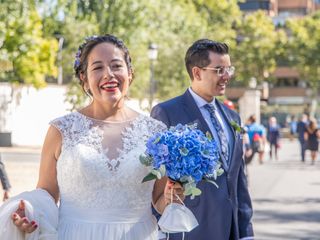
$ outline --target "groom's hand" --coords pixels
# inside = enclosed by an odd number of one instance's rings
[[[168,179],[164,190],[164,194],[165,204],[167,205],[173,202],[182,204],[185,198],[184,193],[183,195],[184,190],[180,183],[171,181],[172,180]]]
[[[37,226],[36,222],[35,221],[31,221],[26,217],[25,212],[25,204],[23,200],[21,200],[18,208],[12,215],[12,219],[14,223],[18,228],[21,231],[25,233],[31,233],[36,230]]]

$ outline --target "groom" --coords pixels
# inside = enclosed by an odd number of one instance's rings
[[[188,50],[185,57],[185,62],[188,73],[191,79],[191,85],[183,95],[177,97],[157,105],[151,110],[151,116],[165,123],[168,127],[177,125],[179,123],[184,124],[197,123],[198,128],[205,133],[209,131],[216,141],[219,147],[222,165],[224,169],[224,174],[217,178],[218,189],[212,184],[202,181],[198,185],[202,192],[201,195],[192,200],[187,197],[184,201],[186,205],[194,214],[199,222],[199,226],[185,235],[185,240],[222,240],[253,239],[253,231],[251,222],[252,212],[251,200],[248,191],[246,178],[244,172],[243,150],[242,135],[230,123],[235,122],[240,126],[240,119],[237,113],[227,108],[216,99],[216,96],[221,96],[225,94],[226,87],[234,73],[234,68],[231,63],[227,44],[205,39],[200,39],[192,44]],[[178,240],[182,239],[180,234],[170,234],[170,239]]]

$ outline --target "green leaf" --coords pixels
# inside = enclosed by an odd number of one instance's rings
[[[140,163],[143,163],[141,164],[146,165],[146,156],[140,155],[139,157]]]
[[[211,141],[212,140],[212,136],[207,130],[206,135],[207,139]]]
[[[185,187],[184,194],[186,196],[187,196],[192,194],[192,187],[191,186],[189,187]]]
[[[139,158],[140,162],[144,165],[147,166],[151,166],[151,165],[153,161],[153,160],[151,156],[140,155]]]
[[[159,137],[155,139],[153,143],[156,144],[160,141],[160,137]]]
[[[166,170],[165,165],[162,164],[159,169],[161,176],[161,177],[165,176],[166,172]]]
[[[188,150],[187,148],[183,148],[179,149],[181,155],[183,156],[187,156],[189,151]]]
[[[181,182],[187,184],[193,183],[194,181],[194,179],[190,176],[182,176],[180,179]]]
[[[220,187],[216,184],[217,183],[209,179],[205,179],[205,181],[214,185],[218,188]]]
[[[201,195],[202,192],[201,191],[199,188],[193,187],[195,188],[192,188],[191,192],[192,196],[197,196]]]
[[[156,179],[158,178],[156,177],[158,176],[154,175],[151,171],[148,175],[143,178],[142,183]]]
[[[225,171],[221,168],[220,168],[218,169],[217,170],[217,176],[221,176],[224,172]]]
[[[233,127],[236,132],[242,132],[242,128],[234,121],[230,121],[231,126]]]
[[[161,174],[160,170],[156,169],[152,169],[151,172],[151,173],[157,177],[157,179],[161,179],[162,178],[162,174]]]
[[[217,177],[217,170],[215,170],[212,175],[213,175],[213,177],[216,181]]]

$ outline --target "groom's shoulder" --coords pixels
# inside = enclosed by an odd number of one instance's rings
[[[179,96],[172,98],[158,104],[159,106],[167,108],[168,107],[173,107],[178,105],[182,103],[182,96]]]
[[[183,105],[183,99],[182,95],[170,99],[160,103],[154,106],[151,111],[150,115],[155,118],[160,120],[166,123],[168,126],[173,124],[169,121],[173,120],[171,118],[172,116],[180,113]]]
[[[234,110],[231,109],[226,106],[220,101],[219,100],[219,104],[220,104],[222,109],[229,115],[231,119],[236,120],[238,122],[240,122],[240,117],[239,113]]]
[[[184,94],[177,96],[162,102],[157,104],[155,107],[165,109],[179,108],[184,102],[184,98],[185,92]]]

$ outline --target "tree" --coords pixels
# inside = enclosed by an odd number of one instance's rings
[[[191,43],[200,38],[209,38],[235,45],[235,31],[231,28],[240,14],[236,0],[223,1],[179,0],[160,1],[156,0],[143,0],[139,1],[133,0],[120,1],[110,0],[102,2],[98,0],[59,0],[56,4],[52,3],[45,12],[44,18],[45,34],[50,35],[59,35],[64,38],[63,53],[63,63],[64,81],[73,77],[73,58],[77,47],[87,35],[111,33],[123,39],[130,50],[135,71],[135,80],[130,89],[130,96],[141,99],[149,95],[150,73],[150,63],[147,52],[150,43],[157,43],[159,50],[158,58],[155,64],[156,98],[163,100],[181,93],[189,84],[189,79],[184,64],[184,55]],[[82,94],[76,84],[72,81],[69,99],[75,103],[81,103]],[[81,29],[81,31],[74,31],[74,29]],[[74,95],[79,96],[74,99]]]
[[[1,3],[0,9],[1,9],[0,15],[2,16],[6,15],[8,17],[0,18],[5,20],[0,23],[2,27],[0,39],[1,37],[0,57],[2,61],[9,62],[12,67],[1,73],[0,77],[1,81],[6,81],[18,83],[25,83],[30,84],[36,87],[40,87],[45,85],[45,80],[46,76],[54,76],[58,73],[55,65],[56,53],[58,48],[56,39],[50,38],[43,38],[42,23],[40,17],[32,3],[24,2],[16,2],[14,3],[7,1]]]
[[[56,57],[56,53],[58,48],[57,41],[51,37],[44,37],[42,30],[42,22],[35,6],[35,1],[16,1],[0,1],[0,56],[0,81],[9,82],[11,87],[11,95],[2,95],[0,105],[0,137],[4,137],[6,142],[12,141],[8,139],[11,130],[6,121],[12,113],[10,105],[15,97],[19,97],[18,87],[20,83],[31,85],[37,88],[45,86],[46,82],[45,80],[47,76],[56,76],[57,70],[55,65]]]
[[[293,63],[296,63],[298,68],[303,76],[309,80],[309,84],[313,89],[317,89],[319,86],[320,64],[320,60],[318,56],[320,53],[320,10],[315,14],[304,18],[298,19],[293,19],[288,21],[287,25],[289,29],[290,33],[289,43],[292,48],[291,53],[293,57]]]
[[[196,40],[200,38],[208,38],[226,42],[231,44],[235,33],[232,29],[232,24],[240,13],[238,6],[236,1],[200,1],[196,0],[184,1],[168,1],[164,2],[158,1],[149,1],[150,6],[144,12],[146,17],[147,25],[140,30],[136,32],[134,41],[142,41],[141,46],[144,46],[144,55],[139,57],[144,59],[148,66],[148,61],[146,51],[149,42],[156,42],[159,46],[159,57],[155,68],[157,83],[157,97],[163,100],[181,94],[190,83],[189,77],[185,68],[184,57],[188,47]],[[149,76],[149,70],[144,65],[140,65],[141,73],[148,71],[142,75],[144,78],[144,82],[148,87]],[[141,88],[137,88],[136,93],[145,94],[148,89],[141,93]]]
[[[258,84],[269,78],[270,73],[274,71],[276,66],[276,58],[280,50],[281,49],[277,49],[277,43],[282,40],[285,36],[282,31],[276,31],[271,19],[263,11],[258,11],[251,14],[243,16],[242,21],[237,24],[235,28],[237,29],[237,44],[236,48],[231,55],[236,68],[236,80],[246,85],[249,83],[250,79],[255,78]]]
[[[288,21],[286,25],[289,30],[289,53],[292,57],[291,61],[293,65],[295,65],[298,70],[303,78],[308,81],[308,83],[312,89],[312,94],[313,102],[311,110],[311,115],[314,115],[316,108],[317,104],[317,100],[318,90],[320,86],[320,58],[319,60],[320,52],[320,10],[314,14],[300,19],[293,19]]]

